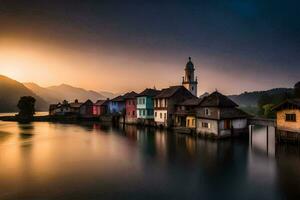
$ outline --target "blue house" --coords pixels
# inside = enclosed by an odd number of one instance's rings
[[[108,104],[108,112],[111,114],[124,114],[125,110],[125,100],[123,96],[120,96],[116,97],[110,100]]]
[[[153,97],[157,95],[160,91],[153,89],[151,89],[147,88],[137,96],[137,118],[140,119],[154,119],[154,104]]]

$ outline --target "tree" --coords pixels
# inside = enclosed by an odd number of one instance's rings
[[[275,118],[275,113],[272,109],[274,106],[274,104],[267,104],[263,106],[264,113],[264,117],[271,118]]]
[[[265,114],[265,110],[264,110],[263,106],[267,104],[270,104],[271,100],[272,102],[271,96],[272,95],[270,95],[266,93],[264,94],[259,98],[258,103],[259,113],[257,113],[261,116],[263,116]]]
[[[35,101],[36,101],[34,97],[30,96],[24,96],[22,97],[21,97],[17,105],[17,106],[19,109],[19,113],[18,115],[19,117],[28,119],[32,118],[35,113]]]
[[[294,87],[294,94],[296,98],[300,98],[300,81],[296,83]]]

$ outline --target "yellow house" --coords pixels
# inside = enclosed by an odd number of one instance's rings
[[[276,133],[279,140],[299,140],[300,142],[300,99],[289,99],[274,107],[273,110],[275,110],[277,119],[276,118],[277,129],[277,133]]]
[[[202,100],[198,98],[194,96],[184,101],[177,104],[176,105],[176,111],[174,114],[176,120],[174,125],[175,129],[179,132],[185,130],[183,131],[190,130],[186,132],[194,131],[195,133],[196,127],[196,107],[201,101]]]

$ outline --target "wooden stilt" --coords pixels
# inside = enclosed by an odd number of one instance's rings
[[[250,144],[252,148],[252,134],[253,130],[251,129],[253,129],[251,124],[250,127]]]
[[[268,155],[268,140],[269,136],[268,138],[269,134],[269,129],[267,125],[266,130],[266,140],[267,152]]]

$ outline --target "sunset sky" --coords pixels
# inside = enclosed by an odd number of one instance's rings
[[[98,91],[104,90],[114,92],[123,92],[129,90],[140,91],[146,87],[155,87],[159,88],[180,84],[182,79],[184,67],[190,55],[195,65],[199,83],[198,88],[199,94],[217,89],[226,94],[234,94],[246,91],[260,90],[278,87],[292,87],[300,78],[300,1],[284,0],[227,0],[221,1],[215,0],[181,1],[177,0],[169,1],[113,1],[93,1],[89,0],[83,1],[75,0],[71,1],[39,0],[32,1],[0,0],[0,73],[22,82],[34,82],[42,86],[57,85],[63,83]]]

